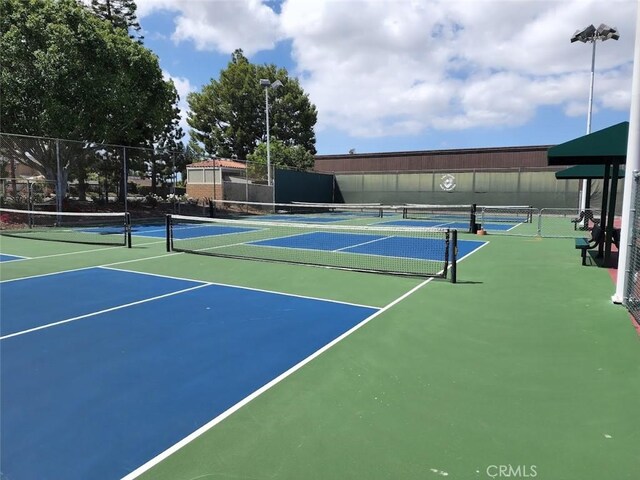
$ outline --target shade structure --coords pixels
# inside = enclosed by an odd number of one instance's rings
[[[597,165],[618,163],[623,165],[626,160],[629,122],[622,122],[612,126],[549,148],[547,153],[549,166],[570,165]]]
[[[556,179],[563,180],[581,179],[596,180],[600,180],[605,178],[605,165],[576,165],[557,172],[555,174]],[[624,169],[619,167],[618,178],[624,178]]]
[[[614,221],[618,179],[620,175],[620,165],[626,164],[627,146],[629,131],[629,122],[623,122],[549,148],[547,154],[549,166],[574,165],[577,167],[594,166],[602,168],[602,175],[594,178],[603,178],[603,188],[601,216],[601,225],[604,226],[605,240],[598,248],[598,256],[603,257],[603,266],[612,266],[612,242],[614,231]],[[559,177],[556,173],[556,178],[590,178],[586,176],[574,177]],[[590,172],[592,174],[601,173],[596,169]],[[587,173],[583,169],[582,173]]]

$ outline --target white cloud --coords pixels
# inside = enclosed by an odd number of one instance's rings
[[[137,8],[137,15],[140,19],[148,15],[154,11],[164,10],[173,11],[178,11],[179,9],[174,6],[178,3],[173,0],[137,0],[136,4]]]
[[[483,0],[467,1],[445,0],[284,0],[278,14],[263,0],[138,0],[141,16],[160,8],[177,11],[175,30],[172,37],[176,42],[191,41],[199,49],[229,53],[239,46],[248,54],[272,49],[281,38],[291,40],[295,71],[319,112],[318,130],[331,126],[354,136],[377,136],[418,133],[427,129],[457,129],[524,124],[533,117],[540,106],[558,106],[569,116],[586,114],[592,45],[568,42],[575,29],[602,22],[619,28],[621,41],[597,42],[594,111],[600,108],[623,110],[628,109],[636,2],[632,0],[566,0],[562,1],[522,0]]]
[[[585,26],[597,19],[604,19],[624,32],[625,42],[598,43],[596,90],[598,106],[621,109],[628,108],[631,51],[633,43],[634,1],[615,2],[615,8],[608,2],[583,0],[560,2],[527,1],[424,2],[381,0],[375,2],[353,1],[347,2],[288,0],[283,7],[282,22],[286,35],[293,39],[294,54],[305,87],[318,107],[320,128],[332,125],[355,136],[412,133],[429,128],[460,129],[482,126],[522,125],[533,117],[538,107],[545,105],[564,106],[567,112],[575,112],[580,102],[587,104],[591,45],[571,44],[568,40],[577,27]]]
[[[192,42],[198,50],[213,50],[223,53],[230,53],[241,47],[246,54],[250,55],[260,50],[271,49],[281,37],[278,16],[270,7],[257,0],[138,0],[138,14],[141,18],[157,10],[169,10],[177,12],[172,39],[177,42]]]
[[[172,79],[180,98],[178,105],[180,109],[180,121],[179,123],[185,133],[188,134],[189,130],[187,122],[187,117],[189,112],[189,108],[187,100],[187,96],[190,92],[195,91],[195,87],[191,84],[187,78],[173,76],[168,71],[163,71],[163,78],[166,80]]]

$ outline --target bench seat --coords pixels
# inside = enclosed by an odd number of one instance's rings
[[[581,253],[582,265],[586,265],[586,260],[587,250],[594,248],[604,241],[603,230],[596,224],[593,228],[591,232],[591,238],[575,238],[575,249],[580,249]]]
[[[580,249],[581,251],[582,265],[586,265],[586,254],[588,249],[592,248],[589,239],[583,238],[576,238],[575,241],[575,249]]]

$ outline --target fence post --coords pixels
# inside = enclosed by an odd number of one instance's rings
[[[538,221],[537,234],[538,236],[542,236],[542,217],[544,209],[540,209],[538,212]]]
[[[128,212],[128,205],[127,201],[128,193],[128,178],[127,155],[127,147],[123,145],[123,181],[124,209],[124,213]]]
[[[274,167],[271,174],[272,176],[271,181],[272,195],[273,213],[277,212],[276,211],[275,202],[276,204],[276,196],[277,178],[276,180],[277,174],[277,168]]]
[[[249,163],[248,161],[245,161],[245,202],[249,202],[249,179],[248,175]]]
[[[59,139],[55,139],[56,149],[56,163],[57,173],[56,177],[57,181],[56,192],[56,211],[61,213],[62,209],[62,171],[61,167],[60,158]]]
[[[27,210],[34,210],[33,198],[32,185],[30,180],[27,180]]]

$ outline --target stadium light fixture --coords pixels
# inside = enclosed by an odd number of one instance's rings
[[[269,107],[269,102],[268,93],[269,89],[275,89],[283,86],[282,82],[279,80],[272,82],[268,79],[260,79],[260,84],[265,90],[265,103],[266,125],[267,147],[267,182],[268,186],[272,185],[271,165],[270,154],[270,142]]]
[[[620,37],[616,28],[610,27],[601,23],[597,29],[592,25],[587,26],[585,29],[576,31],[571,38],[571,43],[577,42],[588,43],[592,43],[592,57],[590,75],[590,82],[589,97],[587,119],[587,134],[591,134],[592,124],[593,92],[594,88],[595,57],[596,49],[596,44],[597,40],[604,41],[611,39],[618,40]],[[587,199],[587,190],[586,185],[589,180],[582,180],[582,190],[579,207],[582,212],[586,209]]]

